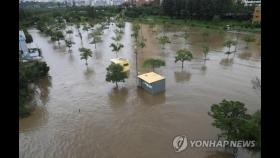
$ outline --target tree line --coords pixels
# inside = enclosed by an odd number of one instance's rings
[[[163,0],[162,5],[163,10],[165,14],[171,17],[180,18],[186,18],[193,19],[191,18],[200,19],[211,19],[228,18],[228,19],[232,18],[242,20],[247,20],[251,18],[253,12],[254,6],[250,6],[246,7],[242,4],[240,0],[236,2],[232,0]]]
[[[233,0],[163,0],[161,6],[150,5],[146,5],[141,7],[126,8],[126,13],[125,11],[126,16],[133,18],[150,15],[168,16],[172,18],[181,19],[188,19],[209,20],[229,19],[242,20],[251,20],[254,9],[254,6],[245,6],[241,2],[241,0],[237,0],[235,3]]]

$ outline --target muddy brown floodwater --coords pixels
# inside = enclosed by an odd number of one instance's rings
[[[29,30],[35,42],[42,50],[44,59],[50,67],[50,78],[43,81],[40,86],[42,93],[38,99],[37,107],[30,116],[19,121],[19,157],[24,158],[151,158],[169,158],[173,157],[184,158],[188,157],[195,158],[225,158],[232,157],[221,149],[189,148],[179,153],[174,152],[172,144],[173,138],[178,135],[185,135],[190,139],[217,139],[218,130],[210,124],[214,121],[207,114],[212,104],[219,103],[222,99],[237,100],[245,103],[250,114],[261,108],[261,101],[260,94],[254,89],[251,81],[256,77],[261,77],[261,54],[259,42],[249,44],[249,49],[244,49],[245,43],[240,39],[236,54],[228,57],[223,53],[228,49],[223,46],[223,42],[227,39],[235,39],[236,35],[232,33],[225,33],[212,30],[209,37],[210,52],[205,66],[201,60],[203,39],[201,35],[202,30],[198,28],[190,28],[190,35],[186,45],[179,28],[170,29],[165,34],[171,37],[172,44],[165,45],[165,50],[161,50],[156,39],[156,35],[149,26],[142,25],[142,34],[147,39],[146,46],[143,51],[139,50],[139,65],[141,73],[150,71],[141,67],[144,59],[154,57],[166,60],[166,66],[154,70],[166,77],[166,92],[158,95],[152,96],[136,86],[135,69],[135,55],[133,49],[133,41],[131,35],[131,23],[126,23],[122,42],[125,46],[118,55],[129,59],[131,70],[129,78],[124,83],[120,83],[119,89],[114,89],[115,84],[105,82],[106,67],[110,64],[110,59],[116,57],[109,46],[112,40],[114,25],[104,31],[103,42],[98,44],[96,49],[90,44],[85,32],[83,32],[83,42],[84,46],[93,50],[95,54],[88,61],[88,68],[80,58],[78,49],[81,42],[74,28],[73,39],[76,43],[71,54],[67,52],[63,43],[60,48],[47,37],[35,30]],[[180,63],[174,63],[174,55],[177,50],[186,47],[193,52],[195,59],[186,63],[183,71]],[[258,154],[252,154],[240,149],[237,157],[258,157]],[[258,42],[261,35],[255,35]],[[243,35],[241,33],[239,37],[241,39]]]

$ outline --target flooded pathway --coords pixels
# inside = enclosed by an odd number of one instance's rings
[[[245,103],[250,113],[261,108],[261,102],[260,93],[253,89],[251,80],[257,77],[261,78],[261,56],[260,47],[255,43],[250,44],[249,49],[244,49],[245,43],[241,41],[236,55],[227,57],[224,53],[227,49],[223,45],[224,39],[235,39],[235,35],[231,33],[225,33],[214,31],[210,33],[210,48],[209,59],[205,65],[201,61],[202,56],[201,41],[201,30],[197,28],[191,28],[187,46],[184,39],[179,37],[184,33],[171,31],[166,33],[171,38],[172,44],[167,44],[165,50],[161,50],[155,38],[155,34],[149,26],[142,25],[142,34],[147,39],[146,46],[143,51],[139,51],[139,66],[141,73],[150,71],[141,67],[144,60],[153,57],[164,59],[167,65],[156,70],[156,72],[166,77],[166,92],[158,95],[152,96],[136,86],[135,57],[130,23],[126,23],[122,41],[124,48],[120,51],[119,56],[127,58],[131,66],[130,76],[125,83],[120,83],[120,89],[114,89],[114,84],[105,82],[106,68],[110,63],[110,59],[115,57],[115,53],[111,51],[110,45],[112,41],[114,26],[104,31],[102,43],[97,44],[97,50],[89,42],[85,31],[83,34],[83,43],[85,47],[93,50],[93,57],[88,60],[88,68],[80,58],[78,50],[81,42],[74,28],[73,39],[76,43],[71,54],[67,52],[63,43],[60,48],[36,30],[30,30],[34,40],[42,50],[44,59],[50,67],[50,78],[42,83],[41,87],[44,93],[39,102],[37,107],[30,117],[20,120],[19,129],[19,157],[24,158],[34,157],[39,158],[49,157],[58,158],[66,157],[71,158],[166,158],[175,157],[182,158],[189,157],[196,158],[217,157],[226,158],[231,156],[213,149],[188,149],[180,153],[175,153],[172,145],[173,137],[183,134],[192,139],[217,139],[218,130],[211,125],[212,120],[207,114],[212,104],[219,103],[222,99],[237,100]],[[189,48],[193,53],[196,59],[190,62],[186,62],[184,70],[181,70],[181,64],[174,62],[174,57],[177,50],[185,47]],[[247,152],[241,152],[239,157],[249,157]]]

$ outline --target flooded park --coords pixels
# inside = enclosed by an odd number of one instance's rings
[[[177,157],[182,158],[190,157],[195,158],[228,158],[233,156],[226,153],[224,149],[210,148],[188,148],[184,151],[179,153],[174,152],[172,141],[176,135],[185,135],[190,139],[217,139],[218,129],[212,126],[213,119],[207,114],[212,104],[217,104],[224,99],[244,102],[250,114],[261,108],[261,95],[259,90],[253,88],[252,80],[261,77],[261,57],[260,34],[254,34],[256,41],[249,44],[248,50],[245,48],[246,44],[242,39],[247,33],[239,33],[238,45],[234,54],[226,55],[228,48],[224,46],[224,42],[229,39],[234,40],[238,37],[235,32],[227,32],[216,30],[210,30],[209,41],[210,51],[208,55],[209,60],[204,63],[202,50],[203,40],[202,34],[203,29],[198,27],[190,27],[187,42],[182,37],[184,32],[182,28],[176,26],[165,28],[165,33],[170,39],[171,43],[165,45],[165,49],[162,49],[158,42],[154,28],[163,29],[159,26],[153,27],[146,24],[141,24],[141,34],[146,40],[146,47],[138,50],[138,67],[140,73],[150,72],[152,70],[142,67],[144,60],[150,58],[157,58],[165,61],[166,66],[156,68],[155,72],[165,77],[166,89],[164,93],[152,95],[137,86],[135,52],[132,34],[132,23],[125,22],[124,34],[120,42],[125,46],[117,55],[129,60],[130,68],[129,76],[124,83],[120,83],[117,90],[114,84],[105,81],[106,67],[110,65],[110,59],[117,57],[110,46],[116,25],[110,24],[109,28],[104,30],[102,37],[102,42],[97,44],[96,49],[87,37],[87,31],[82,31],[83,41],[79,38],[77,30],[73,27],[72,39],[75,43],[70,54],[62,41],[59,48],[57,43],[51,42],[50,38],[35,29],[28,30],[38,47],[42,50],[43,59],[50,66],[49,78],[40,81],[36,100],[36,107],[30,116],[19,120],[19,157],[24,158],[36,157],[71,158],[163,158]],[[193,53],[194,59],[184,63],[184,69],[180,68],[182,64],[174,62],[176,53],[180,48],[187,48]],[[88,59],[88,67],[80,57],[81,44],[93,51],[93,57]],[[238,153],[239,158],[257,157],[255,155],[243,150]],[[230,47],[234,50],[235,46]]]

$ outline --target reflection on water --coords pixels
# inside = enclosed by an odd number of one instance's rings
[[[23,132],[35,130],[37,128],[41,127],[45,124],[47,123],[48,119],[48,113],[45,107],[43,106],[37,106],[32,112],[32,113],[29,117],[25,118],[19,120],[19,128],[20,132]]]
[[[187,81],[190,81],[191,77],[191,73],[186,71],[180,71],[176,72],[175,70],[174,75],[175,79],[177,83],[183,83]]]
[[[44,106],[46,104],[49,98],[49,90],[52,86],[51,77],[47,77],[45,78],[40,80],[39,83],[36,84],[38,88],[38,89],[40,92],[39,91],[40,100]]]
[[[42,79],[37,83],[36,84],[36,94],[34,97],[34,99],[36,103],[36,105],[33,110],[30,116],[26,118],[20,119],[19,126],[20,131],[26,131],[33,130],[39,127],[40,127],[46,123],[48,119],[48,113],[45,106],[49,100],[49,94],[50,90],[49,90],[52,86],[51,77],[47,77],[43,79]]]
[[[206,64],[205,64],[201,66],[201,70],[204,75],[206,74],[207,68]]]
[[[113,106],[111,107],[116,107],[116,106],[118,107],[124,105],[125,105],[125,103],[127,99],[128,95],[128,91],[127,88],[123,87],[119,88],[112,88],[111,92],[108,94],[110,103]]]
[[[252,57],[252,53],[250,52],[245,52],[247,51],[241,53],[237,56],[241,59],[248,60]]]
[[[253,88],[260,97],[261,95],[261,81],[259,77],[255,77],[255,78],[251,80],[252,84],[253,84]]]
[[[143,89],[139,87],[137,89],[137,98],[139,98],[142,103],[146,105],[152,106],[162,104],[164,104],[166,100],[165,93],[166,92],[162,92],[154,95],[149,94],[148,92]]]
[[[221,60],[220,63],[221,65],[225,66],[229,67],[227,66],[232,66],[234,62],[234,58],[225,58]]]
[[[73,54],[72,56],[73,51],[72,53],[72,49],[69,53],[69,54],[68,58],[70,63],[73,63],[75,57],[74,56]]]
[[[84,69],[84,75],[87,80],[89,80],[92,76],[94,74],[94,70],[91,68],[87,67],[85,71]]]

